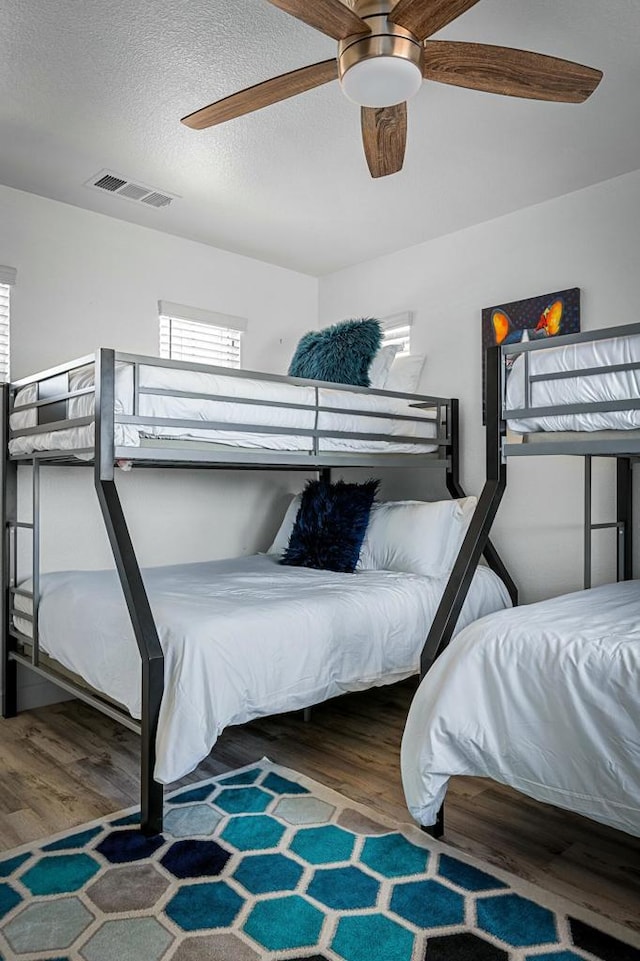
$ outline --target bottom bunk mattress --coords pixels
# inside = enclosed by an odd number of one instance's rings
[[[409,714],[402,745],[402,775],[408,806],[415,819],[424,825],[433,824],[452,775],[486,776],[515,788],[529,796],[578,813],[640,837],[640,580],[605,586],[494,614],[468,626],[439,658],[419,688]]]
[[[418,672],[420,654],[447,579],[379,570],[345,574],[282,566],[273,556],[259,555],[239,559],[146,569],[143,573],[165,657],[165,691],[160,712],[155,776],[166,784],[190,772],[209,753],[223,728],[259,717],[307,707],[337,695],[397,681]],[[38,624],[41,649],[104,695],[124,705],[133,717],[141,717],[141,664],[116,571],[68,572],[41,575]],[[486,567],[478,569],[460,619],[460,626],[510,604],[508,593],[499,578]],[[28,635],[28,622],[17,618],[16,627]]]

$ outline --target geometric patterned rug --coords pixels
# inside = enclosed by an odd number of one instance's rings
[[[137,829],[138,813],[128,812],[3,855],[0,861],[0,959],[7,961],[353,961],[640,961],[640,949],[632,933],[497,870],[465,856],[408,825],[399,830],[365,808],[300,775],[265,761],[180,791],[167,798],[164,834],[145,839]]]

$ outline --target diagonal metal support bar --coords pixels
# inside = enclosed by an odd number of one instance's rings
[[[163,799],[163,787],[153,779],[156,757],[156,741],[158,721],[164,686],[164,658],[155,623],[126,523],[119,496],[114,481],[97,480],[96,488],[100,505],[141,658],[142,670],[141,765],[141,821],[143,833],[151,835],[158,834],[162,829]]]
[[[499,480],[486,482],[470,525],[445,590],[422,653],[421,662],[421,676],[424,676],[436,658],[448,645],[451,640],[474,574],[485,547],[487,538],[504,492],[505,481]]]
[[[144,834],[153,835],[161,832],[163,815],[163,787],[154,778],[157,728],[164,687],[164,658],[155,622],[114,478],[114,426],[115,358],[113,350],[99,350],[96,360],[95,486],[118,573],[141,658],[142,674],[141,765],[141,824]]]
[[[490,531],[506,487],[506,466],[503,462],[502,445],[504,426],[501,407],[501,357],[499,347],[487,350],[486,408],[487,412],[486,445],[486,481],[472,519],[445,589],[421,655],[421,676],[424,677],[436,658],[450,643],[463,605],[480,559],[484,552],[491,564],[491,558],[496,565],[493,569],[500,573],[500,568],[505,572],[504,580],[513,600],[517,603],[517,590],[495,548],[488,549]],[[462,492],[456,468],[447,476],[447,485],[451,492]],[[452,464],[457,465],[459,450],[452,452]],[[455,404],[452,410],[452,416],[458,416]]]
[[[448,581],[421,655],[420,676],[424,677],[437,657],[450,642],[479,561],[484,552],[490,566],[503,580],[515,605],[518,599],[517,588],[494,546],[489,539],[489,534],[506,486],[506,466],[503,461],[502,448],[505,427],[502,417],[501,355],[498,347],[487,351],[487,376],[486,399],[487,420],[486,437],[486,481],[468,530]],[[447,471],[446,482],[449,492],[456,497],[465,497],[459,478],[460,453],[459,448],[459,412],[457,400],[452,400],[449,411],[448,437],[452,438],[450,452],[450,465]],[[422,829],[437,839],[443,836],[445,829],[445,806],[443,801],[435,825]]]

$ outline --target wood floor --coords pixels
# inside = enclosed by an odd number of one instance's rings
[[[640,840],[529,800],[504,787],[480,779],[460,778],[453,780],[447,801],[446,842],[640,931]],[[25,713],[0,724],[0,850],[5,850],[137,803],[139,742],[137,736],[77,701]],[[401,685],[343,697],[314,709],[311,723],[304,723],[300,714],[266,719],[224,733],[211,757],[182,783],[197,780],[268,756],[273,761],[289,766],[403,823],[410,819],[404,803],[399,774],[399,749],[403,725],[413,691],[412,681]]]

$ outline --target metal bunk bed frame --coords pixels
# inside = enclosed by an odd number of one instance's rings
[[[589,433],[576,431],[569,439],[563,431],[557,438],[552,431],[538,433],[538,438],[544,433],[545,441],[527,441],[528,435],[519,443],[508,442],[507,421],[511,419],[636,410],[640,407],[640,399],[601,401],[554,406],[535,406],[532,402],[533,384],[558,380],[578,379],[613,373],[640,370],[640,362],[631,361],[613,365],[592,367],[546,373],[532,374],[530,359],[533,352],[577,344],[640,335],[640,323],[591,331],[493,348],[487,354],[494,355],[488,376],[493,382],[492,390],[498,393],[502,411],[497,433],[504,464],[510,456],[573,455],[584,457],[584,542],[583,573],[584,589],[590,588],[592,581],[592,536],[595,531],[609,529],[617,530],[617,581],[631,580],[633,576],[633,468],[640,458],[640,435],[630,436],[626,430],[615,431],[615,436],[590,437]],[[592,523],[592,465],[594,457],[614,457],[616,461],[616,520],[605,523]],[[521,408],[508,408],[506,394],[509,358],[523,353],[525,406]]]
[[[592,376],[640,369],[640,363],[632,362],[542,374],[531,374],[530,356],[533,352],[640,333],[640,324],[636,324],[489,348],[486,354],[486,482],[475,514],[446,588],[422,654],[421,677],[426,673],[436,658],[448,645],[482,551],[481,545],[488,535],[507,484],[507,458],[513,456],[575,455],[585,458],[584,505],[584,589],[592,586],[592,534],[596,530],[617,529],[617,581],[630,580],[633,576],[633,486],[632,469],[640,459],[640,436],[629,437],[625,430],[618,430],[615,437],[591,437],[585,432],[577,432],[568,440],[565,432],[558,438],[551,432],[543,432],[544,441],[527,442],[527,434],[520,443],[509,442],[507,423],[509,419],[630,410],[638,410],[640,400],[605,401],[556,406],[533,406],[531,389],[535,383]],[[616,520],[606,523],[592,523],[592,461],[594,457],[616,457]],[[525,406],[517,409],[507,407],[506,390],[509,358],[524,354]],[[515,604],[518,598],[513,584],[499,557],[492,556],[493,547],[487,539],[484,553],[491,567],[504,579]],[[424,830],[439,838],[444,832],[444,804],[435,825]],[[460,490],[448,475],[447,483],[452,496],[461,496]]]
[[[321,438],[345,438],[388,441],[390,435],[317,429],[320,412],[424,422],[425,417],[321,406],[320,390],[372,393],[367,389],[167,360],[100,349],[94,354],[3,387],[2,442],[5,450],[2,490],[2,506],[6,532],[3,556],[4,578],[2,632],[3,716],[9,718],[17,714],[17,670],[18,664],[50,681],[141,735],[141,829],[150,836],[162,831],[163,786],[154,780],[156,732],[164,688],[164,657],[149,600],[116,485],[116,465],[125,459],[137,467],[152,467],[316,471],[328,479],[332,468],[382,467],[446,469],[446,486],[453,497],[465,496],[459,481],[458,400],[387,392],[374,392],[409,401],[412,407],[435,409],[437,455],[322,452]],[[96,491],[142,663],[142,716],[139,723],[125,709],[41,662],[38,629],[40,589],[40,467],[54,465],[93,466]],[[315,391],[315,424],[313,429],[282,428],[140,416],[140,396],[146,393],[265,406],[310,408],[306,405],[140,386],[140,367],[154,366],[312,387]],[[502,577],[516,602],[516,590],[488,535],[505,483],[493,447],[487,461],[493,474],[488,480],[443,597],[425,647],[438,653],[448,642],[482,552],[491,567]],[[122,447],[115,444],[116,424],[300,435],[312,438],[312,451],[280,451],[222,450],[207,445]],[[8,442],[12,438],[94,424],[94,446],[71,450],[51,450],[8,456]],[[116,366],[120,364],[131,365],[133,373],[133,415],[115,412]],[[35,384],[37,400],[15,408],[20,411],[36,410],[37,425],[11,431],[9,423],[17,390]],[[18,521],[17,470],[19,463],[32,467],[32,520],[28,523]],[[31,531],[32,591],[18,587],[18,531]],[[69,417],[69,401],[94,392],[94,415],[83,417]],[[70,390],[71,372],[95,363],[94,387]],[[22,634],[14,625],[14,616],[30,622],[31,635]],[[15,608],[17,596],[31,600],[31,614]],[[416,443],[416,437],[394,437],[394,441]]]

